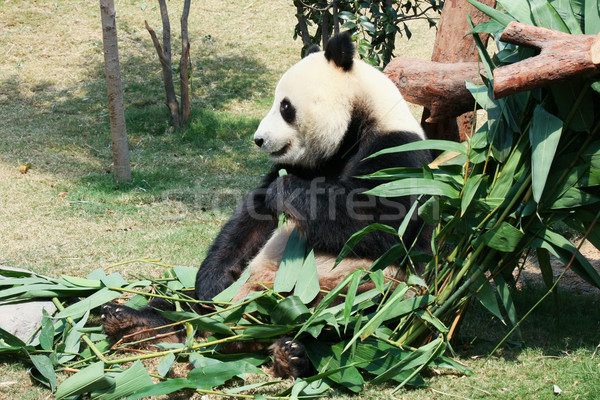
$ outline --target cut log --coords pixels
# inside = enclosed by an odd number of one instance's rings
[[[573,35],[545,28],[533,26],[517,22],[511,22],[506,28],[500,39],[503,42],[540,49],[540,54],[517,63],[494,69],[494,98],[502,98],[520,92],[534,89],[582,75],[600,73],[600,65],[594,61],[598,55],[595,50],[600,40],[600,36],[586,35]]]
[[[425,123],[436,123],[455,118],[469,111],[474,111],[475,103],[473,97],[464,85],[466,81],[482,84],[478,63],[474,62],[450,63],[443,63],[409,58],[397,57],[392,60],[385,69],[384,73],[394,82],[406,100],[412,103],[423,106],[430,111]]]

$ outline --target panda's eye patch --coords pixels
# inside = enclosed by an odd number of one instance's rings
[[[287,123],[291,124],[295,121],[296,111],[294,107],[289,100],[290,99],[285,98],[281,101],[280,106],[280,113],[282,117]]]

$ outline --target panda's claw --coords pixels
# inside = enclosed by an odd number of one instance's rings
[[[300,343],[289,338],[282,338],[269,347],[273,357],[273,374],[277,377],[283,377],[281,378],[291,377],[295,378],[300,377],[305,377],[310,375],[313,369],[307,356],[304,346]]]

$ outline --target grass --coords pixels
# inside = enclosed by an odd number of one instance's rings
[[[299,57],[300,42],[293,42],[294,10],[286,1],[194,1],[190,17],[190,38],[192,45],[192,123],[185,133],[170,130],[158,62],[144,25],[145,18],[156,30],[160,27],[159,13],[152,1],[116,0],[127,121],[134,181],[123,186],[112,183],[111,157],[98,2],[67,0],[44,2],[29,0],[3,0],[0,4],[0,127],[0,263],[53,276],[64,274],[83,276],[97,268],[146,256],[160,258],[170,265],[199,265],[216,234],[243,194],[258,182],[270,163],[252,146],[251,134],[270,105],[277,78]],[[568,398],[599,399],[600,355],[591,359],[598,341],[598,295],[562,292],[560,310],[554,310],[555,303],[548,299],[521,328],[523,337],[484,363],[485,357],[507,330],[474,305],[462,330],[461,345],[454,346],[459,360],[475,370],[471,377],[432,373],[430,389],[401,391],[400,397],[408,399],[483,398],[552,398],[552,385],[557,384]],[[42,399],[51,393],[30,381],[26,365],[14,360],[1,360],[0,365],[0,393],[8,398]],[[399,55],[427,58],[431,52],[434,32],[416,25],[413,40],[398,42]],[[515,297],[519,311],[528,309],[540,295],[539,287],[522,289]],[[391,399],[391,387],[367,388],[362,397],[369,399]],[[180,2],[170,2],[173,29],[176,33]],[[19,172],[19,165],[32,164],[26,175]],[[140,272],[157,276],[160,272],[148,267]]]

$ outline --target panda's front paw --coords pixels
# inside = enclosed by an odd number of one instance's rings
[[[283,337],[269,347],[273,358],[273,374],[277,377],[285,378],[290,377],[296,378],[309,376],[314,371],[307,356],[304,346],[299,342],[287,337]]]

